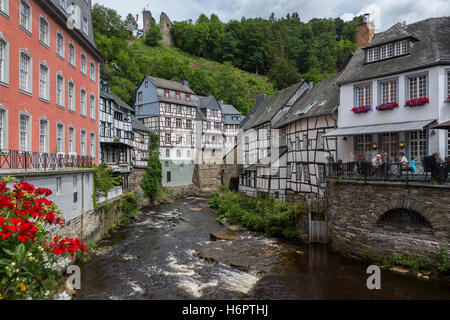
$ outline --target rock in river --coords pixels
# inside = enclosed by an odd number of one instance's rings
[[[222,240],[241,240],[241,236],[240,238],[236,233],[232,232],[217,232],[213,233],[210,233],[210,236],[213,241]]]

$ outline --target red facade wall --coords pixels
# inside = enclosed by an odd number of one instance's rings
[[[26,111],[31,115],[32,136],[31,140],[32,152],[39,152],[39,122],[41,117],[45,117],[49,122],[49,153],[56,153],[56,130],[57,122],[64,123],[65,153],[68,153],[68,129],[71,124],[75,129],[75,152],[80,155],[80,137],[82,128],[86,131],[86,144],[87,155],[90,155],[90,137],[91,132],[95,133],[95,152],[98,153],[98,102],[99,98],[98,85],[98,61],[70,35],[65,25],[60,25],[44,12],[34,0],[28,0],[32,7],[32,35],[24,31],[19,25],[19,18],[20,12],[18,0],[9,1],[9,18],[0,14],[0,31],[9,43],[9,86],[0,84],[0,104],[8,109],[8,150],[19,150],[19,112]],[[32,96],[19,91],[19,53],[20,49],[27,50],[32,57]],[[50,80],[50,102],[44,102],[39,97],[39,63],[45,61],[49,68]],[[50,44],[49,49],[39,42],[39,21],[40,15],[45,15],[50,25]],[[56,105],[56,72],[62,72],[64,79],[65,108]],[[60,59],[56,53],[56,34],[59,29],[64,36],[65,60]],[[68,110],[68,83],[71,79],[75,85],[75,113]],[[69,41],[73,42],[76,48],[75,54],[76,58],[76,67],[71,66],[68,61],[68,48]],[[86,118],[80,114],[80,91],[83,87],[86,91]],[[90,119],[90,94],[95,95],[95,120]],[[82,52],[87,56],[87,75],[82,74],[80,69]],[[91,60],[95,65],[95,82],[90,79],[90,66]]]

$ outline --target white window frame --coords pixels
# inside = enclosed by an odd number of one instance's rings
[[[50,69],[46,62],[44,61],[39,63],[39,98],[44,100],[48,102],[50,99]],[[42,76],[41,69],[42,67],[46,68],[46,73],[45,78],[44,80]],[[45,83],[45,87],[43,89],[42,85],[43,81]]]
[[[62,154],[65,153],[65,127],[64,123],[60,122],[57,122],[56,125],[56,151],[58,154]],[[60,130],[59,132],[59,128],[62,128],[62,132],[61,130],[62,135],[60,136],[59,137]]]
[[[68,153],[72,155],[75,154],[76,154],[76,131],[73,125],[69,125],[68,130]]]
[[[90,97],[90,118],[93,120],[95,120],[96,108],[96,99],[94,94],[91,94]]]
[[[86,156],[87,154],[87,134],[85,129],[81,129],[80,132],[80,155],[82,156]]]
[[[0,103],[0,150],[8,150],[8,109],[2,105]]]
[[[0,13],[7,17],[9,17],[9,0],[0,0],[1,5],[0,9]]]
[[[57,72],[56,75],[56,82],[55,86],[56,92],[56,105],[63,108],[65,107],[65,80],[64,76],[61,72]],[[62,80],[61,83],[61,95],[59,98],[58,91],[58,79],[60,76]]]
[[[1,63],[2,68],[0,70],[0,84],[8,85],[9,83],[9,43],[6,38],[5,39],[3,35],[0,31],[0,41],[3,45],[2,64]]]
[[[90,63],[90,79],[94,82],[96,82],[96,78],[95,80],[96,74],[95,64],[92,60]]]
[[[90,155],[92,158],[96,158],[96,143],[95,134],[96,133],[92,132],[90,134]]]
[[[379,104],[388,103],[399,102],[399,81],[397,77],[395,78],[386,79],[378,81],[378,100]],[[386,95],[385,97],[385,93],[386,91]],[[387,99],[384,98],[386,97]]]
[[[26,48],[25,50],[20,49],[19,52],[19,91],[26,93],[30,95],[32,94],[33,82],[32,84],[33,74],[33,61],[32,57]],[[28,60],[28,64],[26,72],[27,72],[26,84],[27,88],[23,88],[21,84],[22,60],[22,55],[27,56]]]
[[[19,6],[19,24],[20,28],[31,35],[32,33],[32,7],[30,3],[26,0],[18,0],[20,1]],[[26,18],[26,25],[23,25],[22,22],[22,15],[23,11],[25,5],[26,6],[29,8],[29,13],[27,17]]]
[[[39,152],[42,153],[48,153],[49,151],[49,121],[47,118],[43,117],[42,116],[39,120]],[[46,123],[45,132],[42,131],[42,124],[45,123]],[[44,137],[44,141],[40,140]],[[45,144],[43,145],[42,146],[42,141]]]
[[[57,30],[56,39],[56,55],[62,59],[64,60],[65,58],[65,38],[62,32],[63,31]],[[58,38],[59,36],[62,40],[62,44],[60,52],[59,50],[58,52],[59,46]]]
[[[367,50],[367,62],[371,62],[378,61],[380,57],[379,47],[375,47]]]
[[[31,135],[32,127],[32,119],[31,114],[25,111],[21,111],[20,113],[19,111],[19,123],[18,127],[19,139],[19,151],[22,152],[31,152],[32,140],[32,133]],[[25,117],[26,121],[25,132],[25,138],[24,145],[22,145],[22,135],[23,131],[21,121],[22,117]]]
[[[89,35],[89,24],[88,20],[84,15],[82,18],[82,29],[85,34],[85,35]]]
[[[39,42],[48,48],[50,47],[50,24],[46,16],[41,14],[39,17]],[[43,21],[46,23],[47,27],[46,34],[45,33],[44,38],[43,40],[41,32],[42,30],[42,21]]]
[[[372,83],[366,83],[362,84],[359,84],[354,86],[354,105],[355,107],[366,106],[372,106],[373,99],[372,94]]]
[[[80,113],[82,116],[86,116],[87,110],[87,93],[84,87],[80,89]],[[84,100],[83,98],[84,95]]]
[[[85,54],[86,53],[81,53],[80,58],[80,70],[82,74],[86,76],[87,74],[87,58]]]
[[[68,62],[71,66],[76,67],[76,48],[75,44],[71,41],[69,41],[68,46]],[[71,56],[71,46],[73,49],[73,56]]]
[[[75,84],[73,80],[69,80],[68,83],[68,110],[74,112],[76,112],[76,88]],[[72,84],[72,93],[70,89]],[[72,96],[72,100],[71,98]]]
[[[402,41],[396,42],[394,46],[394,55],[396,56],[403,55],[408,53],[408,40],[404,40]]]
[[[392,44],[388,44],[380,47],[380,60],[383,59],[387,59],[392,57],[393,55],[393,48]]]
[[[405,76],[406,94],[406,100],[411,100],[411,99],[427,97],[429,98],[429,77],[428,72],[423,72],[421,73],[413,74]],[[425,79],[423,83],[418,79],[422,77],[426,78]],[[416,88],[411,88],[411,85],[416,86]],[[416,79],[415,84],[413,79]],[[423,89],[423,85],[425,86]],[[424,95],[423,93],[424,90]]]

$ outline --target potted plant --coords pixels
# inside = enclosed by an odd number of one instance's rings
[[[351,111],[357,114],[362,113],[368,112],[371,108],[368,104],[367,106],[360,106],[352,108]]]

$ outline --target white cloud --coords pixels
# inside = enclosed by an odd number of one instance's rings
[[[302,21],[308,21],[315,17],[321,18],[340,17],[345,20],[351,20],[353,16],[372,11],[372,18],[375,18],[375,25],[378,31],[384,30],[396,23],[404,21],[411,23],[431,17],[450,16],[450,7],[447,0],[339,0],[229,0],[154,0],[150,2],[146,0],[92,0],[116,10],[124,17],[129,13],[140,14],[140,26],[142,22],[142,9],[148,4],[156,21],[159,21],[159,14],[163,11],[174,21],[180,21],[189,19],[196,20],[201,13],[207,14],[216,13],[222,21],[226,22],[232,19],[239,19],[244,16],[247,18],[258,17],[268,18],[273,11],[277,18],[284,17],[289,13],[298,12]]]

